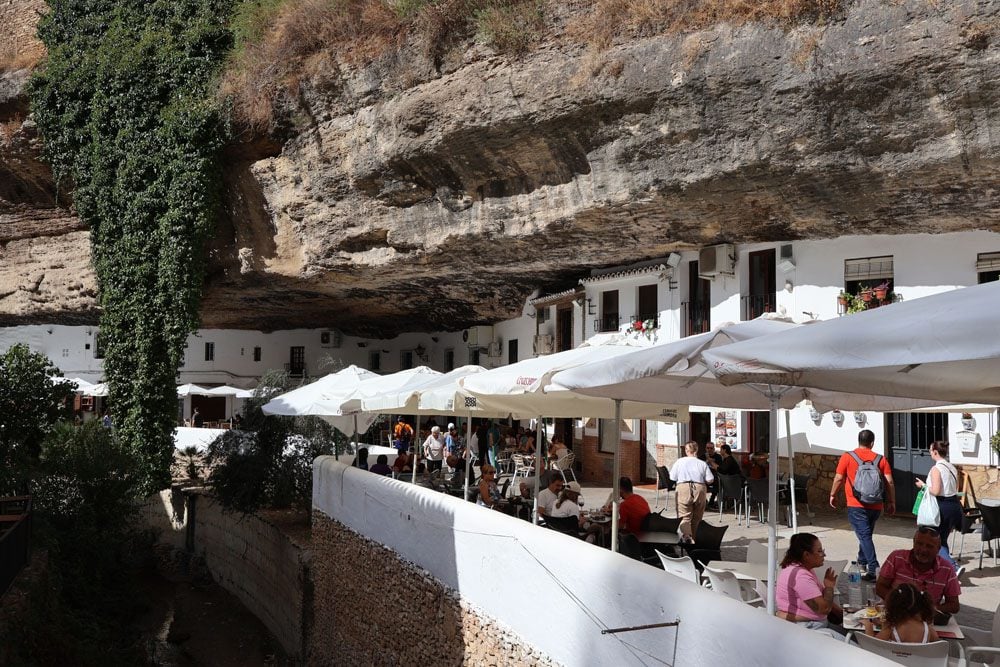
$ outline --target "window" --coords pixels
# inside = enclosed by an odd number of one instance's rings
[[[303,377],[306,375],[305,354],[305,350],[304,346],[290,346],[289,363],[286,369],[291,377]]]
[[[601,315],[597,322],[596,331],[601,332],[617,331],[620,324],[619,301],[619,295],[618,290],[610,290],[602,292],[601,299]]]
[[[410,369],[414,367],[414,354],[413,350],[402,350],[401,355],[400,366],[401,370],[405,370]]]
[[[513,339],[508,341],[508,364],[512,364],[518,361],[518,339]]]
[[[253,349],[253,362],[261,362],[261,347],[256,345]]]
[[[455,353],[454,348],[446,348],[444,351],[444,372],[449,372],[455,368]]]
[[[381,371],[381,353],[378,351],[369,351],[368,366],[369,370],[374,371]]]
[[[614,436],[615,419],[598,419],[598,451],[602,453],[614,453],[614,443],[612,440]]]
[[[469,365],[480,365],[480,351],[478,347],[469,347]]]
[[[653,320],[655,328],[659,310],[658,305],[658,298],[657,294],[658,288],[657,284],[639,286],[637,295],[638,309],[635,319],[643,321]]]
[[[550,309],[546,306],[547,307],[536,307],[537,321],[540,324],[545,322],[549,320]]]
[[[205,353],[205,361],[214,361],[214,357],[215,347],[214,342],[206,342],[204,347]]]
[[[849,294],[862,297],[869,307],[876,307],[883,302],[888,303],[892,302],[892,294],[894,266],[893,256],[876,257],[845,260],[845,291]],[[882,286],[886,286],[886,290],[882,297],[876,298],[871,297],[871,291]],[[867,292],[869,297],[864,298]]]
[[[978,282],[981,284],[1000,280],[1000,252],[992,252],[990,253],[980,253],[977,257],[976,269],[978,276]]]
[[[69,356],[69,349],[67,348],[63,348],[62,351],[62,357],[64,358],[68,358]]]
[[[776,312],[776,253],[775,248],[761,251],[752,252],[748,254],[748,294],[742,297],[742,313],[744,321],[754,319],[765,313]]]
[[[710,299],[711,281],[700,277],[699,272],[699,265],[697,261],[690,261],[688,272],[688,301],[682,303],[682,318],[686,327],[686,336],[708,332],[711,328],[710,313]]]

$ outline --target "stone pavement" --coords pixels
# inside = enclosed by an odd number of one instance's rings
[[[993,558],[988,552],[983,561],[983,569],[978,569],[980,538],[978,532],[965,535],[964,549],[959,562],[967,568],[960,578],[962,590],[958,623],[989,630],[1000,596],[1000,567],[993,566]],[[857,541],[847,519],[845,510],[834,511],[828,507],[810,507],[816,516],[809,519],[800,506],[799,517],[799,531],[815,533],[821,540],[829,560],[854,560],[857,556]],[[715,525],[729,525],[722,547],[723,557],[728,560],[745,560],[748,543],[752,541],[767,542],[767,525],[756,521],[756,514],[752,512],[750,526],[738,524],[731,509],[720,518],[718,512],[706,512],[706,519]],[[884,559],[892,550],[911,547],[916,520],[911,516],[902,517],[882,517],[878,522],[874,541],[880,560]],[[606,502],[610,494],[610,488],[603,486],[584,486],[581,494],[585,502],[584,509],[599,507]],[[674,494],[670,493],[665,502],[661,490],[659,505],[654,511],[662,510],[666,504],[665,516],[676,517]],[[779,561],[792,530],[779,523]],[[645,497],[653,509],[655,492],[651,487],[637,487],[636,492]],[[784,520],[783,507],[778,520]]]

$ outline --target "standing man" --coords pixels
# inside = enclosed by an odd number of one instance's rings
[[[405,452],[409,450],[411,442],[414,436],[414,430],[405,420],[403,416],[400,416],[394,429],[393,435],[394,439],[394,445],[398,452]]]
[[[723,462],[723,458],[721,454],[717,452],[714,442],[708,442],[705,446],[705,461],[714,475],[718,475],[718,468]],[[714,482],[710,483],[709,488],[711,495],[708,501],[707,507],[712,510],[717,509],[717,498],[719,487],[719,482],[717,478]]]
[[[682,542],[693,543],[699,525],[702,519],[706,506],[708,485],[714,482],[714,477],[707,464],[698,457],[698,444],[692,440],[685,444],[686,456],[677,461],[669,471],[670,478],[676,483],[676,497],[678,505],[678,514],[681,520],[679,527]]]
[[[874,434],[871,430],[866,429],[859,432],[858,438],[859,446],[853,451],[844,453],[840,458],[831,489],[829,501],[831,507],[836,509],[836,496],[846,477],[847,482],[844,486],[849,521],[859,541],[858,564],[867,570],[863,578],[867,581],[875,581],[878,562],[872,537],[876,522],[884,508],[890,514],[895,513],[895,491],[890,467],[883,457],[873,452]]]

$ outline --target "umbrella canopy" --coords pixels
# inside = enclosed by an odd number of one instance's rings
[[[284,393],[272,399],[261,408],[265,414],[285,416],[326,415],[342,415],[338,407],[362,381],[380,376],[372,372],[352,365],[334,373],[330,374],[314,382]]]
[[[98,383],[82,389],[81,393],[86,396],[101,397],[106,397],[109,395],[109,391],[107,383]]]
[[[441,377],[441,373],[425,366],[420,366],[388,375],[372,377],[357,384],[351,393],[346,396],[339,406],[342,414],[351,414],[368,410],[363,405],[364,400],[374,401],[375,398],[387,395],[398,397],[409,393],[432,381]],[[384,409],[380,412],[393,412],[398,411]],[[396,400],[390,399],[390,403]]]
[[[284,416],[319,416],[346,435],[350,436],[356,432],[364,432],[374,423],[376,416],[370,413],[347,416],[341,411],[340,406],[362,381],[380,376],[367,370],[351,365],[335,373],[330,374],[314,382],[285,393],[270,400],[261,407],[264,414]]]
[[[194,384],[189,383],[187,384],[179,385],[177,388],[177,397],[185,397],[194,395],[203,396],[209,396],[213,395],[210,389]]]
[[[456,399],[459,395],[469,396],[460,386],[458,382],[460,378],[487,371],[483,367],[476,365],[467,365],[455,369],[445,374],[427,375],[424,382],[398,391],[393,391],[362,399],[362,410],[384,413],[394,413],[430,415],[446,415],[463,414],[471,411],[473,416],[485,416],[506,417],[508,413],[486,414],[475,407],[475,399],[469,407],[462,398]]]
[[[993,282],[890,305],[760,339],[748,341],[706,352],[705,357],[723,385],[752,382],[805,387],[842,392],[865,392],[886,396],[917,398],[950,403],[987,403],[1000,405],[1000,317],[995,309],[1000,302],[1000,283]]]
[[[520,418],[540,416],[614,418],[616,414],[613,402],[572,391],[552,379],[558,372],[602,360],[614,365],[615,360],[638,350],[621,337],[604,337],[598,340],[592,339],[580,347],[549,355],[540,356],[466,377],[460,380],[460,385],[472,395],[481,399],[492,408],[502,410]],[[687,408],[673,404],[665,405],[655,404],[648,400],[642,402],[627,400],[622,404],[620,417],[673,421],[687,419]]]
[[[206,395],[215,396],[230,396],[237,397],[243,390],[239,388],[230,386],[222,385],[224,386],[213,387],[207,390]]]
[[[80,378],[69,378],[56,376],[51,378],[54,383],[69,382],[74,388],[74,392],[82,392],[95,385]]]

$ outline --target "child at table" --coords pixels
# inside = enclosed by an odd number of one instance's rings
[[[907,643],[925,643],[938,641],[939,637],[932,626],[934,611],[929,596],[912,584],[904,583],[892,590],[886,599],[885,614],[885,621],[880,632],[875,634],[871,618],[862,619],[866,634],[887,641]]]

